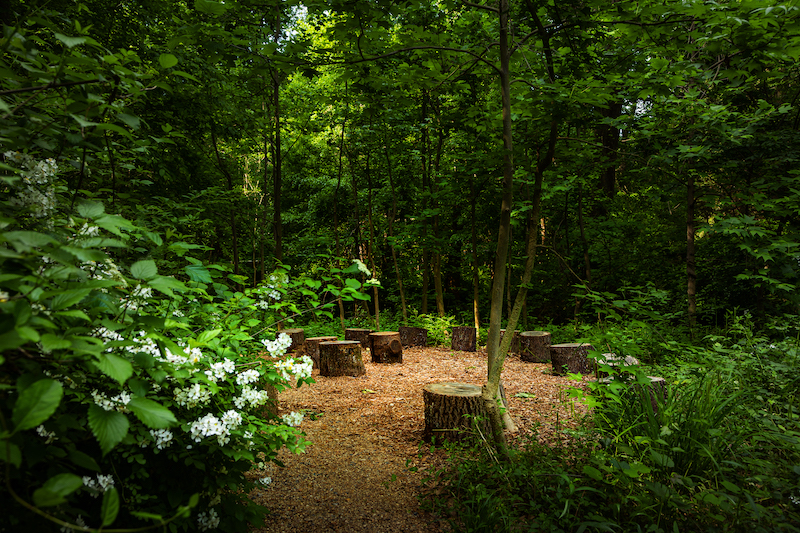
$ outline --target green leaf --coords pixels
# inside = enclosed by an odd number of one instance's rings
[[[215,329],[209,330],[204,331],[198,336],[196,340],[198,344],[205,344],[219,335],[222,331],[222,329]]]
[[[44,350],[48,352],[59,349],[65,349],[70,348],[72,344],[71,341],[63,339],[55,335],[47,333],[47,334],[42,335],[40,341]]]
[[[597,469],[586,464],[583,468],[583,473],[589,477],[597,481],[602,480],[603,476],[601,472]]]
[[[356,290],[361,288],[361,282],[353,278],[347,278],[345,281],[346,285],[351,288]]]
[[[199,80],[195,77],[184,71],[176,70],[171,72],[171,74],[180,76],[191,80],[199,83]]]
[[[82,288],[80,289],[70,289],[56,295],[53,299],[51,305],[51,310],[58,311],[76,304],[85,298],[91,291],[91,289]]]
[[[131,273],[133,277],[142,280],[147,280],[155,277],[158,271],[155,262],[152,260],[141,260],[143,261],[138,261],[131,266]]]
[[[49,244],[54,244],[57,242],[52,238],[43,234],[31,231],[11,231],[3,234],[6,240],[12,244],[18,251],[22,251],[37,247],[43,247]]]
[[[117,215],[110,215],[106,214],[95,219],[95,224],[104,229],[119,236],[123,236],[122,229],[129,230],[135,229],[135,226],[129,220]]]
[[[159,62],[162,68],[169,68],[173,67],[178,64],[178,58],[172,54],[161,54],[159,57]]]
[[[147,282],[149,286],[170,297],[174,296],[173,290],[184,291],[187,289],[184,283],[181,282],[170,276],[157,276]]]
[[[20,467],[22,460],[21,452],[18,446],[6,440],[0,440],[0,461],[6,461],[18,468]]]
[[[129,403],[128,407],[140,421],[150,428],[157,429],[161,429],[169,427],[174,424],[178,423],[171,411],[156,401],[141,397],[133,397]]]
[[[63,386],[58,382],[51,379],[41,379],[28,387],[21,393],[14,406],[12,420],[15,426],[14,432],[27,430],[42,424],[54,413],[60,402],[63,395]]]
[[[104,212],[104,207],[102,203],[90,200],[83,200],[78,203],[76,207],[79,215],[84,218],[89,218],[93,219],[103,214]]]
[[[218,16],[224,14],[227,9],[227,6],[219,2],[214,1],[210,0],[195,0],[194,6],[197,11],[208,14]]]
[[[74,492],[83,486],[82,478],[74,474],[68,473],[61,473],[47,480],[44,485],[33,493],[33,501],[39,507],[44,507],[58,505],[67,501],[65,497]]]
[[[133,374],[133,368],[131,363],[127,360],[111,353],[103,352],[98,357],[98,361],[94,362],[95,366],[103,373],[109,377],[122,384]]]
[[[208,270],[204,265],[200,264],[193,264],[185,267],[185,271],[191,280],[196,282],[207,283],[212,283],[212,278]]]
[[[118,493],[116,488],[113,487],[104,493],[101,508],[101,513],[102,525],[105,526],[111,525],[116,520],[120,507],[120,502]]]
[[[138,117],[124,113],[119,113],[117,116],[118,119],[123,122],[134,130],[138,130],[140,127],[140,120]]]
[[[66,46],[70,48],[83,44],[87,41],[85,37],[72,37],[64,35],[60,33],[54,32],[54,36]]]
[[[94,403],[89,407],[88,416],[89,425],[101,448],[104,455],[111,451],[127,434],[129,427],[129,421],[122,413],[115,411],[106,411]]]
[[[85,453],[78,450],[74,450],[69,453],[69,458],[72,463],[78,466],[86,469],[95,471],[100,472],[100,468],[97,462],[92,457]]]

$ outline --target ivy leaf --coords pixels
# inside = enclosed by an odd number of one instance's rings
[[[150,428],[157,429],[161,429],[166,428],[173,424],[177,424],[177,420],[170,410],[157,402],[143,397],[133,397],[127,406],[141,422]]]
[[[138,261],[131,266],[131,273],[133,277],[142,280],[147,280],[155,277],[158,273],[156,265],[153,260],[141,260],[143,261]]]
[[[82,478],[74,474],[68,473],[62,473],[48,479],[42,487],[36,490],[33,494],[33,501],[39,507],[44,507],[58,505],[67,501],[65,497],[74,492],[83,485]]]
[[[41,379],[28,387],[21,393],[14,406],[12,420],[15,425],[14,432],[28,430],[41,424],[53,414],[58,406],[63,395],[63,386],[58,382],[51,379]]]
[[[93,403],[89,408],[88,415],[88,421],[94,435],[97,439],[102,451],[104,455],[113,449],[127,434],[129,427],[129,421],[122,413],[115,411],[107,411]]]
[[[98,361],[94,362],[95,366],[103,373],[121,384],[125,382],[133,373],[133,368],[131,363],[126,359],[110,353],[103,353],[98,356]]]
[[[113,487],[104,493],[101,508],[101,513],[102,525],[105,526],[111,525],[116,519],[119,512],[120,506],[119,496],[116,488]]]

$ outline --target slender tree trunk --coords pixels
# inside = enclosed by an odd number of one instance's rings
[[[435,251],[434,254],[434,281],[436,297],[437,310],[440,317],[445,317],[441,268],[442,262],[442,255],[439,241],[440,217],[438,213],[433,216],[434,226]],[[441,153],[443,148],[444,134],[441,124],[439,109],[438,105],[432,105],[438,126],[437,131],[437,144],[435,152],[433,170],[430,174],[431,194],[434,204],[434,208],[438,207],[438,198],[437,200],[438,186],[437,179],[440,172]]]
[[[345,112],[342,121],[340,137],[338,160],[337,185],[334,193],[333,204],[333,218],[335,242],[335,250],[336,260],[340,261],[343,255],[342,252],[339,231],[338,208],[339,193],[341,188],[343,169],[344,143],[346,124],[349,112],[348,83],[346,80],[345,85]],[[338,305],[342,330],[346,330],[344,305],[341,298],[338,298]]]
[[[473,303],[474,325],[477,331],[480,327],[479,310],[479,298],[480,294],[478,262],[477,243],[476,214],[477,193],[474,181],[475,176],[473,175],[470,180],[471,234],[471,241],[473,269]]]
[[[368,201],[368,224],[369,230],[368,253],[369,263],[374,277],[377,273],[374,259],[375,251],[375,238],[373,214],[372,203],[372,184],[370,163],[371,153],[369,146],[367,146],[365,168],[368,189],[367,193]],[[376,329],[380,332],[380,316],[378,286],[373,286],[374,306],[374,321]],[[372,126],[370,119],[370,127]]]
[[[230,206],[229,217],[232,235],[231,242],[233,253],[234,274],[239,275],[239,255],[238,240],[237,223],[235,214],[236,210],[234,206]],[[211,127],[211,134],[213,146],[218,167],[225,177],[228,185],[228,190],[232,192],[234,188],[232,176],[225,166],[220,154],[215,133],[215,125],[212,120]]]
[[[392,207],[388,222],[388,233],[392,258],[396,275],[401,303],[403,322],[405,325],[408,319],[407,314],[407,308],[402,280],[399,269],[396,250],[393,238],[393,223],[397,215],[397,201],[396,192],[393,180],[392,164],[389,147],[390,143],[389,129],[384,125],[387,135],[384,142],[384,148],[387,165],[387,171],[392,197]]]
[[[280,72],[272,70],[273,83],[274,139],[273,176],[273,200],[274,204],[273,215],[273,220],[275,240],[275,259],[282,262],[283,256],[282,242],[283,234],[281,208],[282,170],[280,104]],[[277,45],[281,35],[281,6],[276,4],[275,11],[274,41]]]
[[[692,333],[696,324],[696,273],[695,250],[695,230],[694,221],[696,200],[695,195],[695,177],[693,172],[689,171],[687,182],[687,216],[686,220],[687,232],[687,256],[686,261],[687,283],[688,311],[689,326]]]
[[[587,286],[591,289],[592,285],[592,275],[589,251],[589,245],[586,237],[583,216],[583,185],[579,184],[579,200],[578,209],[579,221],[580,235],[582,243],[583,251]]]
[[[422,260],[421,264],[422,272],[422,286],[421,309],[421,314],[428,314],[428,303],[429,281],[429,272],[430,268],[429,263],[429,255],[427,247],[423,247],[422,252]]]

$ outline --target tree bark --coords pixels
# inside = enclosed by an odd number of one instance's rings
[[[491,439],[491,429],[486,419],[485,404],[481,396],[481,387],[477,385],[448,382],[427,384],[423,389],[425,424],[423,435],[424,441],[440,443],[445,440],[456,441],[463,440],[467,437],[481,437],[486,440]],[[473,423],[477,424],[473,432]]]
[[[590,374],[594,372],[594,361],[588,360],[588,352],[594,349],[591,345],[580,343],[564,343],[550,346],[550,352],[554,375],[564,375],[568,372],[571,373]]]
[[[426,328],[401,326],[399,327],[399,331],[401,342],[404,347],[418,346],[427,347],[427,340],[428,332]]]
[[[332,336],[323,336],[319,337],[306,338],[304,348],[305,355],[311,357],[313,364],[313,368],[319,368],[320,354],[319,344],[323,342],[329,342],[336,341],[338,337]]]
[[[293,352],[305,344],[305,334],[303,328],[291,328],[281,330],[277,333],[283,333],[287,335],[291,338],[291,344],[286,352]]]
[[[550,362],[551,358],[550,354],[551,336],[550,332],[538,331],[526,331],[521,334],[520,345],[521,343],[520,356],[521,360],[527,362],[541,363]]]
[[[686,261],[687,283],[688,315],[690,331],[692,335],[696,324],[696,271],[695,248],[695,228],[694,224],[695,204],[695,176],[690,170],[687,181],[687,215],[686,219],[687,235],[687,252]]]
[[[451,346],[453,350],[461,351],[476,352],[477,331],[476,328],[470,327],[464,327],[458,326],[453,328],[452,335],[452,341]]]
[[[372,363],[402,363],[402,345],[399,332],[377,332],[369,334],[369,341]]]
[[[365,374],[366,370],[363,362],[361,344],[357,341],[334,341],[320,343],[320,375],[328,377],[343,376],[359,376]]]
[[[354,340],[359,342],[363,348],[367,348],[369,345],[369,335],[374,331],[370,329],[353,328],[349,328],[345,330],[345,340]]]

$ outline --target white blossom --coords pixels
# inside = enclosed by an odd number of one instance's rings
[[[196,383],[189,387],[176,389],[174,395],[176,402],[181,406],[191,408],[209,403],[211,398],[211,394],[210,390],[204,387],[200,383]]]
[[[284,333],[280,333],[274,341],[264,339],[260,341],[266,348],[269,353],[272,357],[279,357],[285,354],[291,344],[291,337]]]
[[[237,374],[236,379],[237,384],[242,385],[253,383],[259,380],[260,376],[259,372],[253,368],[248,370],[244,371]]]
[[[59,439],[54,431],[47,431],[43,425],[39,425],[36,429],[37,434],[41,437],[46,439],[45,444],[49,444]]]
[[[241,395],[233,399],[235,407],[242,409],[247,406],[254,407],[265,404],[269,399],[268,391],[260,390],[256,390],[248,386],[244,386],[241,390]]]
[[[302,423],[304,416],[301,412],[293,412],[288,414],[282,415],[281,418],[286,425],[294,427],[298,426]]]
[[[218,527],[220,521],[219,517],[214,509],[212,507],[206,511],[199,513],[197,518],[200,531],[204,531],[214,529]]]
[[[153,430],[151,428],[150,433],[153,438],[154,444],[159,450],[169,447],[172,443],[173,435],[171,431],[167,429]]]
[[[256,480],[258,481],[256,482],[266,486],[272,483],[272,478],[268,476]]]

